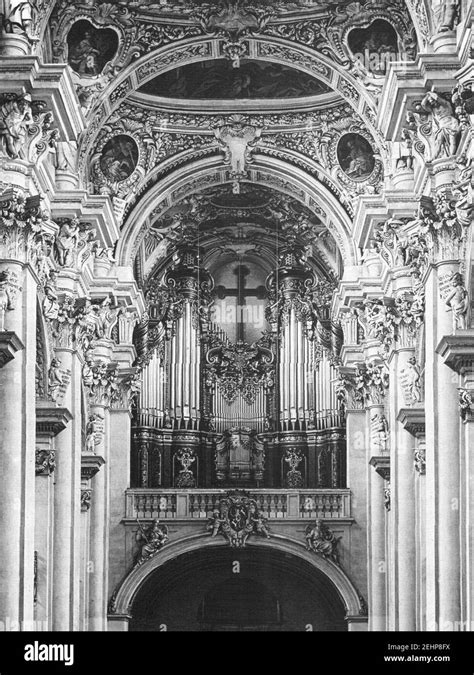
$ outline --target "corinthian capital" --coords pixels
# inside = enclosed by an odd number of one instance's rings
[[[385,395],[389,385],[389,375],[388,370],[385,365],[367,361],[356,369],[354,380],[356,388],[360,393],[366,405],[377,404],[383,404]]]
[[[40,195],[26,196],[23,191],[12,186],[0,194],[0,258],[10,259],[32,264],[40,276],[44,271],[44,260],[50,253],[52,241],[57,230],[56,224],[52,221]]]

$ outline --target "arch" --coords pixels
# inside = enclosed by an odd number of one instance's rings
[[[357,255],[351,234],[352,222],[348,213],[336,196],[327,185],[331,185],[335,191],[339,191],[330,176],[309,159],[304,162],[309,166],[313,165],[314,173],[326,181],[327,186],[300,168],[281,159],[256,153],[250,167],[250,181],[255,184],[261,184],[292,196],[313,211],[334,237],[336,241],[345,264],[353,265]],[[155,183],[136,204],[130,213],[123,229],[116,256],[122,265],[129,265],[133,263],[139,247],[151,225],[151,217],[157,217],[186,197],[198,191],[228,182],[226,175],[226,168],[222,164],[222,158],[212,157],[194,161],[169,173],[162,180]],[[149,179],[153,181],[153,173]]]
[[[167,45],[145,55],[125,68],[103,91],[95,106],[94,111],[89,120],[88,130],[84,135],[80,156],[80,165],[90,153],[104,121],[132,94],[142,85],[157,76],[172,69],[201,61],[214,60],[221,57],[222,39],[205,36],[198,36]],[[249,38],[249,58],[282,64],[302,71],[317,78],[341,96],[363,120],[374,136],[377,137],[375,100],[361,81],[356,78],[338,63],[306,46],[279,38],[266,36]]]
[[[129,615],[134,600],[142,586],[153,573],[167,562],[184,554],[211,547],[227,548],[226,544],[213,538],[206,534],[198,534],[166,545],[161,551],[141,565],[132,569],[115,592],[113,598],[113,611],[110,615]],[[344,605],[347,617],[364,616],[365,612],[358,592],[344,571],[334,563],[316,554],[309,552],[302,543],[293,539],[275,534],[271,539],[254,539],[247,544],[248,548],[271,549],[302,559],[311,565],[321,573],[336,590]]]

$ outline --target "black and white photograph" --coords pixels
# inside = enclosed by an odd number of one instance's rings
[[[467,648],[474,625],[474,12],[471,0],[0,0],[0,673],[89,672],[97,652],[106,650],[109,670],[122,673],[124,653],[140,655],[140,667],[161,667],[163,656],[212,654],[203,633],[304,633],[305,645],[268,647],[258,641],[258,653],[327,654],[342,667],[374,668],[376,672],[430,671],[472,675]],[[198,633],[197,647],[188,646],[176,633]],[[248,651],[241,637],[229,649]]]

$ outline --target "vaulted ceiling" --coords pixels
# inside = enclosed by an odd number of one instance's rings
[[[165,266],[179,240],[179,221],[185,214],[199,220],[195,235],[205,260],[212,266],[213,257],[255,255],[268,265],[275,264],[277,246],[289,233],[299,238],[318,274],[331,279],[355,258],[351,230],[356,196],[380,192],[388,166],[388,148],[377,128],[377,105],[389,62],[402,54],[404,59],[415,58],[421,29],[414,24],[404,1],[303,0],[266,2],[251,0],[186,1],[82,3],[59,0],[51,18],[51,49],[55,60],[68,62],[87,125],[80,143],[79,170],[90,191],[111,196],[123,231],[116,251],[123,264],[134,264],[141,285]]]

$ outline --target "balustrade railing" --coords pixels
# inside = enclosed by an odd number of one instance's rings
[[[257,501],[259,509],[270,519],[334,519],[351,517],[350,489],[317,489],[285,490],[257,489],[248,491],[249,496]],[[207,490],[201,489],[186,490],[170,489],[137,489],[126,490],[126,518],[143,520],[155,518],[166,519],[204,519],[210,517],[215,509],[219,509],[219,502],[227,494],[227,490],[211,489]]]

